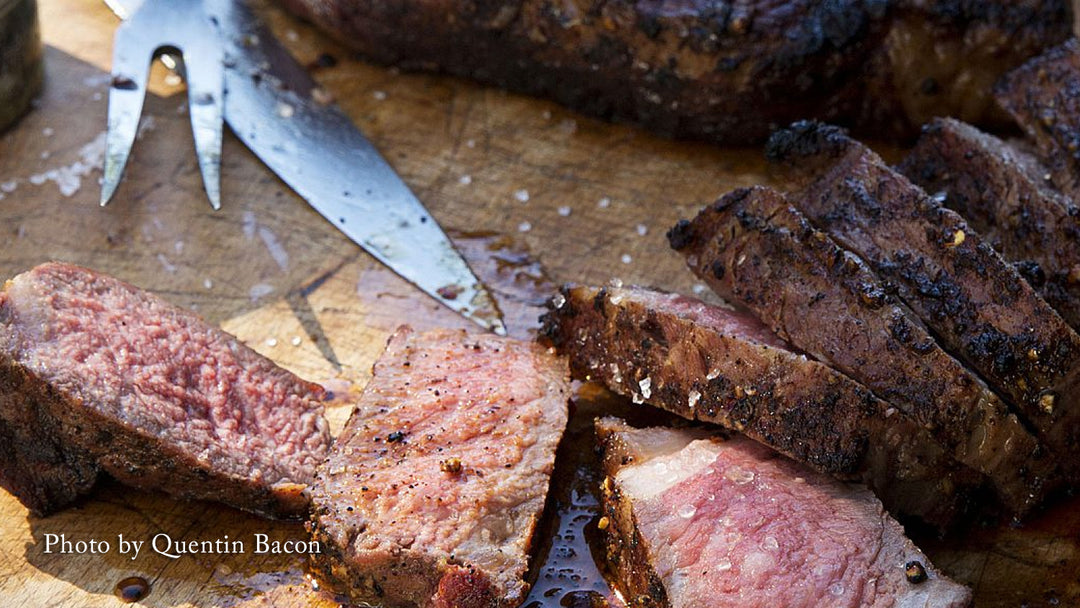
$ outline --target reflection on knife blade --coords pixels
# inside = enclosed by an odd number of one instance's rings
[[[238,138],[299,195],[328,220],[378,260],[446,306],[495,333],[506,334],[501,315],[491,295],[478,280],[430,214],[390,166],[338,107],[312,99],[317,88],[310,76],[268,32],[244,3],[231,0],[205,0],[206,11],[215,17],[225,40],[225,119]],[[138,8],[140,0],[105,0],[111,9],[124,19]]]

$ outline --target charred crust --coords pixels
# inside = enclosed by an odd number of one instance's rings
[[[811,120],[796,122],[786,128],[775,131],[768,139],[765,148],[765,155],[767,160],[774,163],[787,163],[801,158],[823,154],[835,156],[845,151],[851,141],[845,129]]]
[[[680,219],[666,234],[670,247],[677,251],[687,248],[694,240],[694,234],[693,227],[690,221],[685,219]]]

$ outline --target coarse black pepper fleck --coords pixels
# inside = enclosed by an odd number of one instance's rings
[[[905,564],[905,575],[909,583],[918,584],[927,580],[927,575],[924,565],[919,561],[910,561]]]

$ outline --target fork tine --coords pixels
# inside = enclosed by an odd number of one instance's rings
[[[179,50],[183,57],[189,94],[189,109],[195,146],[205,190],[214,209],[220,209],[220,166],[223,124],[224,54],[223,45],[215,25],[204,9],[202,0],[147,0],[130,18],[118,27],[114,40],[113,83],[109,98],[109,120],[106,141],[106,153],[101,204],[106,205],[117,189],[135,141],[146,92],[150,63],[159,49]]]
[[[196,69],[186,69],[189,98],[189,112],[191,119],[194,142],[205,190],[214,210],[220,209],[220,171],[223,125],[223,94],[224,80],[223,51],[220,44],[199,44],[183,49],[185,65],[194,65]],[[218,38],[213,36],[215,43]]]
[[[103,184],[100,202],[102,207],[108,203],[117,189],[135,140],[146,92],[150,62],[156,47],[148,44],[135,28],[139,25],[131,20],[119,26],[115,35],[111,85],[108,103],[108,120]]]

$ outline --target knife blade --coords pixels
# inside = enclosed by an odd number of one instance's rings
[[[244,2],[233,0],[204,0],[205,9],[218,23],[225,49],[224,119],[236,136],[265,164],[327,220],[382,263],[444,305],[489,330],[504,336],[506,332],[497,304],[425,207],[342,110],[327,100],[309,74],[270,33]],[[142,0],[104,0],[111,10],[123,19],[135,12]]]

